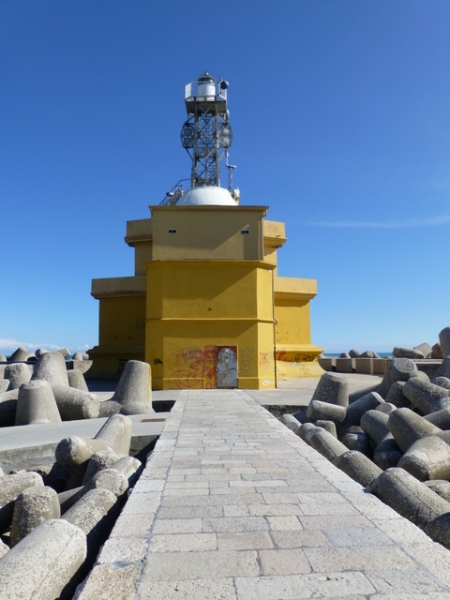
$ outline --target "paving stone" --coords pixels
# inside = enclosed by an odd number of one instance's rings
[[[355,600],[355,594],[367,595],[373,594],[376,590],[364,574],[360,573],[346,572],[348,573],[331,573],[283,576],[272,576],[256,578],[235,578],[238,597],[247,600],[272,600],[276,599],[291,600],[326,598],[330,599],[350,597]]]
[[[154,521],[155,513],[150,513],[148,514],[137,514],[139,515],[131,514],[132,515],[124,514],[117,521],[109,537],[148,537]]]
[[[247,576],[257,576],[260,572],[256,551],[216,551],[211,552],[165,553],[154,553],[148,554],[145,562],[140,584],[145,587],[148,578],[152,581],[174,579],[200,579],[206,574],[212,578],[217,578]]]
[[[188,580],[177,580],[165,582],[149,582],[144,586],[140,586],[137,596],[132,596],[137,600],[236,600],[237,597],[233,580],[229,578],[227,579],[210,579]]]
[[[396,543],[404,545],[413,544],[422,544],[427,543],[432,544],[432,541],[427,534],[411,522],[401,518],[398,518],[398,513],[396,518],[383,519],[381,518],[373,518],[372,521],[386,536]]]
[[[255,550],[273,548],[273,544],[269,533],[264,531],[255,531],[251,532],[217,533],[218,549],[220,550]]]
[[[410,598],[412,594],[429,594],[433,592],[440,592],[440,587],[432,578],[419,571],[408,572],[396,570],[387,570],[383,571],[369,572],[365,574],[380,594],[391,594],[395,593],[404,595]]]
[[[122,563],[124,564],[137,563],[143,560],[147,553],[148,540],[143,538],[130,537],[126,538],[119,538],[117,537],[108,539],[102,548],[98,557],[97,558],[97,563],[101,564],[114,563]]]
[[[232,532],[253,531],[268,530],[269,528],[267,520],[261,517],[239,517],[233,518],[203,519],[203,532]]]
[[[161,495],[157,492],[141,493],[132,494],[128,500],[121,514],[143,514],[154,513],[158,508],[161,502]]]
[[[387,565],[392,569],[416,570],[415,563],[404,554],[400,549],[395,546],[379,547],[372,546],[370,547],[342,548],[305,548],[305,553],[314,571],[323,572],[329,571],[334,572],[353,570],[364,570],[365,572],[373,570],[385,570]]]
[[[185,519],[208,518],[215,518],[223,516],[223,510],[222,506],[190,506],[186,507],[179,507],[161,508],[158,512],[159,518],[166,519]]]
[[[303,514],[299,505],[297,504],[287,504],[275,505],[259,504],[257,505],[250,505],[248,508],[251,516],[292,516],[299,515]]]
[[[368,519],[359,514],[359,516],[342,516],[338,515],[316,516],[299,516],[299,520],[305,529],[323,529],[323,530],[342,527],[371,527],[374,525]]]
[[[323,530],[323,533],[329,542],[333,547],[356,546],[379,546],[388,545],[394,543],[387,536],[376,528],[366,528],[340,528]]]
[[[432,542],[421,544],[410,544],[404,551],[415,560],[418,565],[425,567],[428,571],[432,573],[438,582],[446,586],[450,586],[450,562],[448,559],[448,550],[436,543]]]
[[[248,506],[240,505],[226,505],[223,507],[224,517],[234,517],[257,516],[264,516],[262,515],[250,515]]]
[[[321,531],[311,529],[306,531],[306,530],[286,531],[272,531],[271,534],[275,544],[279,548],[297,548],[304,547],[329,546],[329,543]]]
[[[299,530],[303,529],[303,528],[298,519],[294,516],[268,516],[267,519],[269,526],[270,530],[275,531],[286,531]]]
[[[153,528],[153,534],[172,534],[195,533],[201,533],[203,524],[201,519],[158,519]]]
[[[260,550],[259,554],[263,575],[293,575],[305,573],[310,573],[311,569],[308,561],[304,553],[301,549],[275,549],[273,550]]]
[[[217,550],[217,539],[215,533],[186,533],[184,534],[169,534],[153,535],[150,541],[149,548],[149,552],[187,552],[213,550]]]
[[[96,565],[85,582],[78,587],[74,600],[112,600],[134,600],[135,582],[140,572],[141,566],[129,565],[123,566],[117,565],[104,564],[100,565]]]

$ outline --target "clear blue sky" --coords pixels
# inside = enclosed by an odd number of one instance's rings
[[[72,351],[98,344],[98,303],[90,295],[91,278],[133,275],[133,250],[123,242],[126,220],[149,217],[148,204],[157,204],[178,179],[189,176],[190,162],[178,139],[185,118],[184,85],[206,70],[229,81],[229,103],[234,139],[230,154],[242,203],[270,205],[268,219],[286,221],[288,242],[279,253],[279,275],[317,279],[319,294],[311,303],[312,341],[329,351],[359,349],[391,350],[393,346],[436,342],[440,329],[450,324],[449,230],[450,224],[450,6],[449,0],[229,0],[225,2],[206,0],[0,0],[0,233],[1,237],[0,352],[14,350],[19,343],[32,346],[69,346]]]

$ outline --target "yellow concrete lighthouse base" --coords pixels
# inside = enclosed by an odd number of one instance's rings
[[[318,357],[324,350],[312,344],[305,344],[305,345],[277,347],[276,356],[277,383],[289,379],[307,377],[320,377],[324,372],[318,362]]]

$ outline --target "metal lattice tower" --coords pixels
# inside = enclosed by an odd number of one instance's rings
[[[232,130],[228,121],[227,98],[228,83],[222,79],[218,81],[207,72],[196,80],[186,85],[185,92],[185,100],[188,119],[184,124],[181,133],[182,146],[187,150],[192,160],[191,181],[191,187],[202,186],[220,186],[220,161],[232,142]],[[233,167],[227,164],[227,168]]]

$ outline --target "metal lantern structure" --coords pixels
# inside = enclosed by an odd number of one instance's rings
[[[206,72],[193,82],[187,84],[185,88],[185,101],[188,118],[182,127],[181,136],[182,145],[188,152],[192,160],[191,181],[191,187],[204,186],[220,186],[220,162],[227,150],[231,145],[233,136],[231,127],[228,121],[229,113],[227,109],[227,94],[228,82],[221,79],[217,81],[213,76]],[[233,166],[226,163],[231,176]]]

